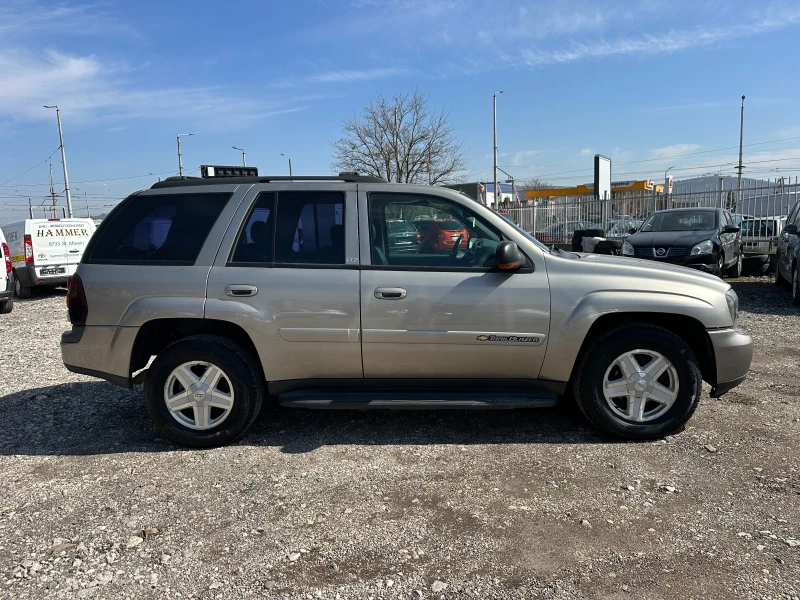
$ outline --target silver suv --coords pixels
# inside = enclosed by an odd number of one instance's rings
[[[705,380],[716,398],[745,380],[752,358],[752,338],[737,328],[738,298],[729,285],[714,277],[680,267],[619,257],[577,254],[549,248],[493,211],[454,191],[435,187],[395,184],[353,173],[330,177],[172,178],[131,196],[117,206],[93,235],[69,288],[68,307],[72,329],[62,335],[61,354],[67,369],[129,387],[143,382],[148,411],[162,434],[181,445],[207,447],[231,442],[249,429],[268,395],[286,406],[317,408],[509,408],[555,405],[558,396],[573,396],[586,418],[605,432],[632,439],[654,438],[676,430],[694,413]],[[392,243],[391,222],[435,222],[413,253]]]

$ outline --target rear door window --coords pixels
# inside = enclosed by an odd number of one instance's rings
[[[137,196],[128,200],[103,223],[91,248],[88,262],[112,264],[157,264],[190,265],[194,263],[210,231],[230,197],[230,193],[216,194],[181,194]]]
[[[235,264],[244,263],[273,263],[274,237],[274,212],[275,195],[271,193],[261,193],[256,200],[235,244],[232,258],[230,262]]]
[[[345,232],[344,227],[344,194],[339,192],[313,191],[287,191],[278,193],[276,216],[274,260],[276,264],[335,265],[344,265]]]

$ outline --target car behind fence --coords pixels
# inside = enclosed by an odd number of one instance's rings
[[[736,222],[762,217],[785,217],[800,197],[800,180],[785,178],[772,181],[743,181],[741,189],[726,187],[721,179],[716,189],[690,189],[684,192],[670,194],[658,193],[633,193],[607,199],[599,199],[593,196],[567,196],[536,199],[536,206],[508,208],[502,209],[521,227],[542,241],[551,244],[570,244],[575,229],[589,229],[602,230],[607,239],[625,239],[630,228],[637,228],[652,212],[673,208],[712,207],[726,208],[734,215]],[[770,238],[758,235],[751,237],[750,242],[770,241],[781,232],[766,232]]]

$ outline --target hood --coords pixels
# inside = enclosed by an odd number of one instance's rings
[[[716,230],[706,230],[702,231],[675,231],[653,232],[638,232],[627,237],[627,242],[634,247],[690,247],[705,240],[713,238],[716,234]]]
[[[581,263],[603,265],[619,269],[619,274],[628,276],[636,274],[647,280],[654,278],[666,279],[676,282],[692,282],[708,288],[715,288],[724,294],[731,286],[718,277],[691,268],[649,260],[627,257],[596,254],[579,254]],[[610,276],[612,271],[608,271]]]

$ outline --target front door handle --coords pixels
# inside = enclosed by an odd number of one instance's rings
[[[225,294],[232,297],[246,297],[255,296],[259,289],[253,285],[231,284],[225,287]]]
[[[396,300],[403,299],[407,296],[407,291],[402,288],[398,288],[383,287],[375,289],[374,294],[375,298],[379,299]]]

